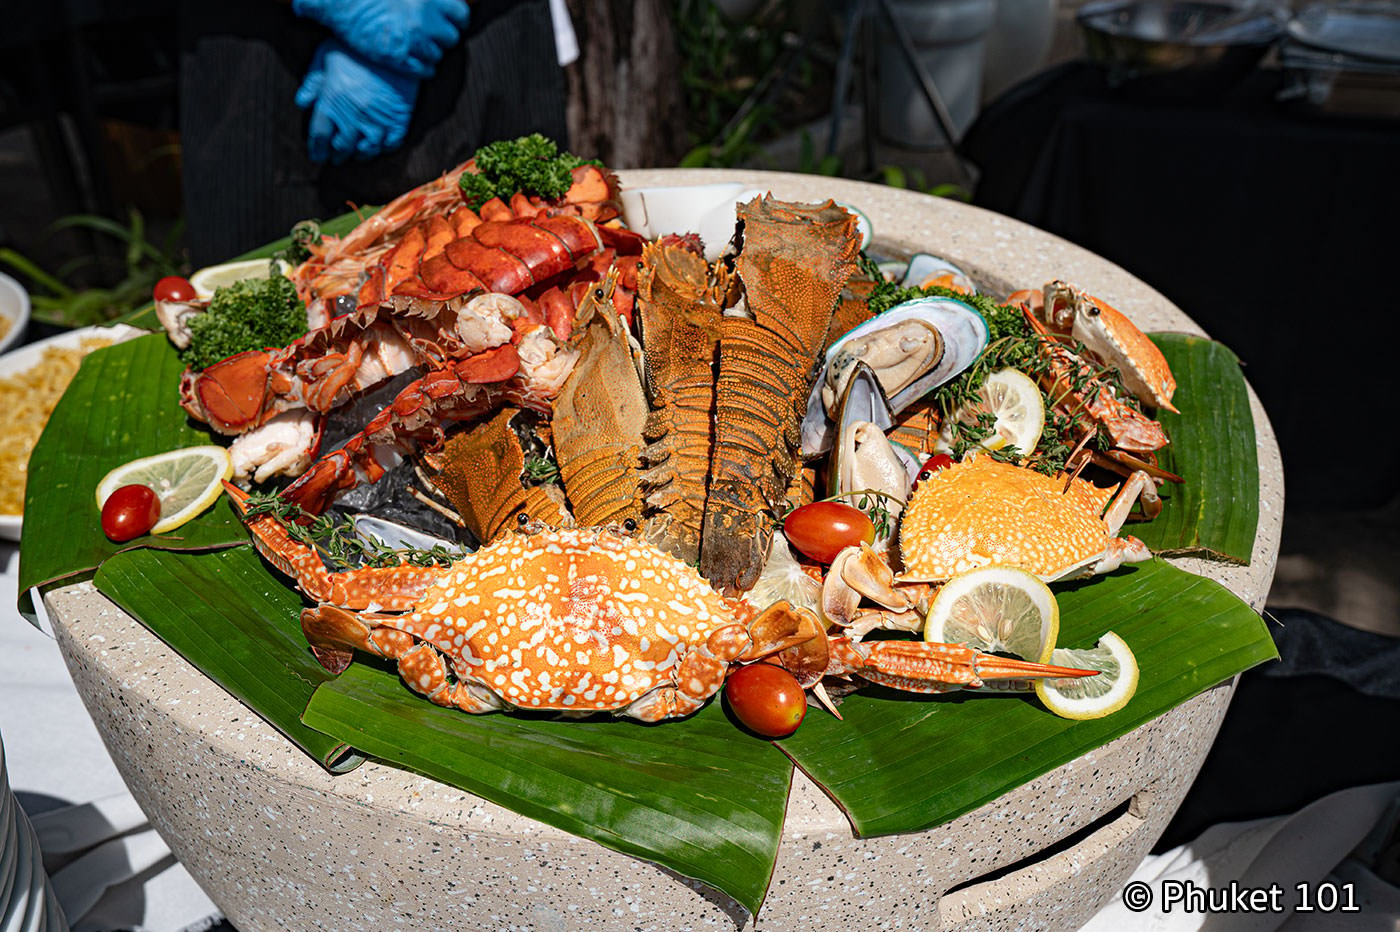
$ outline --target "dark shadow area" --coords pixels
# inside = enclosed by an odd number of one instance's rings
[[[1272,628],[1282,659],[1244,673],[1216,741],[1188,795],[1153,851],[1160,852],[1190,841],[1211,825],[1288,814],[1337,790],[1400,778],[1400,744],[1393,739],[1400,730],[1400,640],[1360,631],[1313,613],[1281,609],[1277,614],[1282,625]]]
[[[1074,62],[1046,72],[1013,89],[986,108],[965,138],[963,151],[981,171],[973,203],[1031,223],[1103,255],[1156,288],[1239,356],[1276,429],[1285,465],[1290,508],[1373,508],[1390,499],[1400,436],[1382,433],[1367,438],[1365,458],[1318,455],[1318,430],[1336,419],[1335,395],[1319,387],[1344,383],[1349,397],[1383,397],[1390,387],[1386,368],[1351,365],[1344,347],[1385,325],[1382,296],[1390,290],[1392,241],[1384,235],[1400,208],[1400,186],[1393,180],[1400,144],[1393,120],[1312,113],[1275,100],[1284,83],[1281,71],[1260,69],[1227,93],[1192,102],[1149,101],[1113,90],[1089,64]],[[1177,399],[1189,414],[1191,399]]]
[[[27,816],[32,819],[45,813],[73,805],[71,801],[39,792],[16,790],[14,796]]]
[[[1132,806],[1132,798],[1124,801],[1093,821],[1049,846],[1036,852],[1032,855],[953,886],[943,893],[944,897],[961,890],[1002,879],[1032,866],[1045,863],[1055,856],[1069,850],[1127,814]]]

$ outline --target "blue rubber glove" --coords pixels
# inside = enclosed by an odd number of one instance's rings
[[[352,158],[368,159],[398,148],[405,139],[421,81],[364,59],[335,39],[323,41],[317,49],[310,68],[296,96],[297,107],[311,110],[308,134],[308,153],[314,163],[330,161],[337,166]]]
[[[292,0],[294,14],[324,24],[348,46],[364,58],[420,78],[430,78],[444,53],[458,42],[471,14],[466,0]]]

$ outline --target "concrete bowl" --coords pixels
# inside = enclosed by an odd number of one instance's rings
[[[344,776],[331,776],[85,582],[46,596],[59,644],[85,701],[124,778],[174,852],[241,932],[325,929],[739,930],[832,927],[981,930],[1077,928],[1119,889],[1175,812],[1214,740],[1233,686],[1224,682],[1143,726],[950,823],[916,834],[857,839],[835,803],[797,773],[769,897],[756,920],[722,894],[647,862],[596,845],[421,776],[371,762]],[[1128,273],[1078,247],[1012,220],[952,201],[856,182],[779,173],[657,170],[623,173],[627,186],[740,181],[791,200],[834,199],[861,206],[874,222],[876,242],[907,253],[927,251],[952,259],[985,285],[1004,292],[1061,277],[1089,287],[1147,329],[1201,332],[1180,310]],[[1243,568],[1183,559],[1178,566],[1217,579],[1255,608],[1261,608],[1273,574],[1282,515],[1282,476],[1274,435],[1257,399],[1251,395],[1258,439],[1261,516],[1252,562]]]

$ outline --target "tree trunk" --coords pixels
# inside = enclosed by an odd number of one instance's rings
[[[671,167],[685,154],[687,144],[684,103],[671,21],[671,0],[566,0],[580,46],[580,58],[566,69],[569,97],[567,111],[570,151],[583,157],[600,159],[611,168]]]

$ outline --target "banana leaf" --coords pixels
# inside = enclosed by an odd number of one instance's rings
[[[752,912],[757,912],[774,867],[792,771],[791,764],[768,743],[741,734],[715,702],[687,720],[656,725],[609,719],[566,722],[550,718],[468,714],[435,706],[408,690],[395,673],[356,661],[341,677],[316,689],[303,721],[374,756],[458,787],[540,821],[658,864],[723,891]]]
[[[270,575],[253,549],[245,546],[204,554],[175,553],[149,549],[127,550],[108,559],[94,577],[97,588],[134,617],[140,618],[156,635],[329,770],[344,773],[364,760],[340,741],[304,725],[299,718],[316,687],[331,678],[310,653],[300,627],[301,597]]]
[[[1142,539],[1154,553],[1202,557],[1241,564],[1250,562],[1259,516],[1259,481],[1254,424],[1245,382],[1236,356],[1225,345],[1197,336],[1167,333],[1150,335],[1169,363],[1179,386],[1173,400],[1181,413],[1159,412],[1159,419],[1173,442],[1158,456],[1161,466],[1185,478],[1183,483],[1166,483],[1160,490],[1164,503],[1163,513],[1147,524],[1133,524],[1124,530]]]
[[[30,588],[93,572],[102,561],[123,550],[147,547],[180,550],[217,548],[248,540],[246,531],[222,497],[210,510],[172,532],[115,544],[103,534],[94,493],[100,479],[113,468],[131,460],[178,448],[212,443],[210,434],[191,425],[178,405],[178,382],[183,368],[165,336],[151,334],[90,353],[57,406],[29,461],[19,572],[20,611],[33,621]]]
[[[1261,617],[1217,582],[1185,572],[1157,560],[1065,588],[1057,593],[1061,622],[1058,647],[1093,647],[1102,633],[1115,630],[1133,650],[1141,671],[1137,692],[1125,708],[1099,720],[1073,722],[1048,713],[1032,696],[1014,693],[980,695],[964,692],[921,700],[899,693],[870,690],[848,697],[839,708],[844,720],[812,713],[794,735],[778,743],[782,750],[839,804],[861,836],[913,832],[951,820],[1044,773],[1142,725],[1202,691],[1278,654]]]

